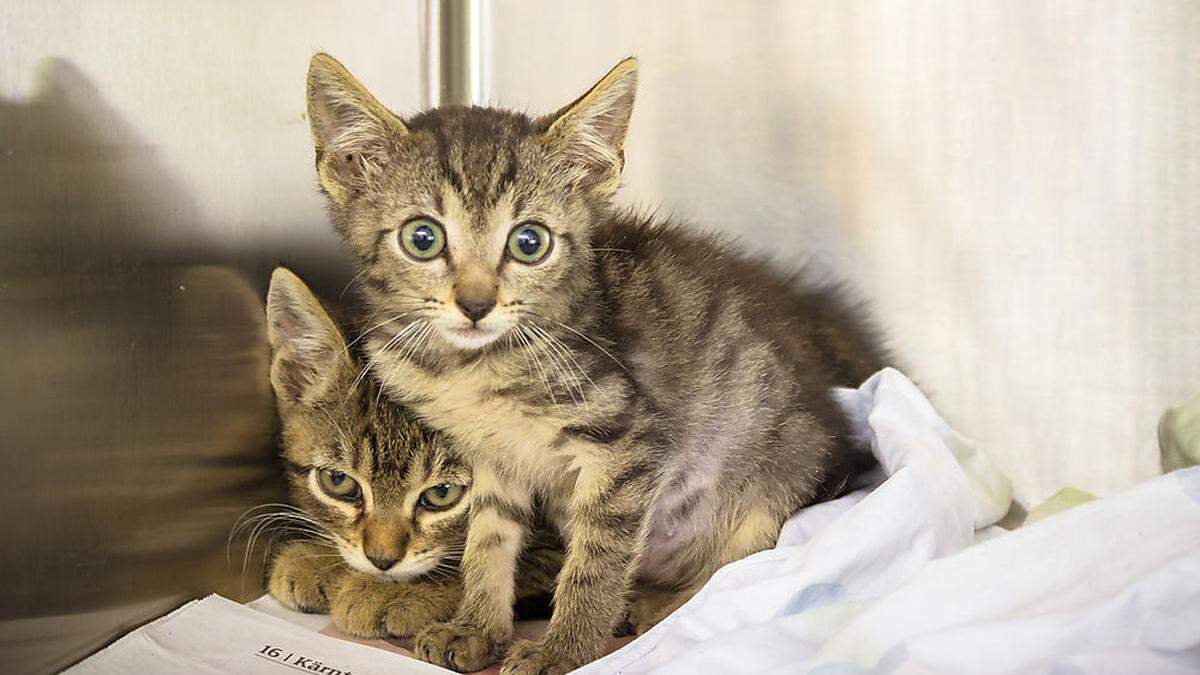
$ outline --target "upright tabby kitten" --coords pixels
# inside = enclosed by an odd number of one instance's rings
[[[389,395],[453,437],[474,461],[470,527],[463,564],[465,598],[454,620],[419,635],[419,654],[435,663],[460,670],[478,669],[500,654],[512,636],[513,564],[523,545],[532,496],[542,497],[568,543],[567,559],[557,581],[554,616],[543,642],[514,644],[503,668],[512,673],[563,672],[593,659],[625,615],[643,630],[684,602],[722,565],[772,546],[787,515],[843,486],[860,456],[849,449],[847,424],[828,395],[834,385],[856,385],[886,361],[860,318],[827,289],[809,287],[734,249],[727,240],[614,209],[610,200],[618,186],[637,77],[636,62],[627,58],[574,103],[542,118],[488,108],[447,107],[402,119],[381,106],[335,59],[319,54],[310,65],[308,100],[319,175],[335,226],[360,264],[362,288],[380,320],[366,338],[371,367]]]
[[[267,302],[268,333],[272,351],[271,379],[282,424],[282,442],[293,499],[298,508],[281,515],[282,523],[301,530],[315,540],[289,543],[274,560],[268,583],[269,592],[287,607],[308,612],[329,612],[340,630],[359,637],[405,636],[453,615],[463,592],[456,565],[465,545],[468,510],[464,497],[473,482],[470,468],[441,435],[425,428],[401,407],[377,395],[371,382],[354,387],[360,368],[354,364],[341,333],[302,281],[281,267],[273,274]],[[561,560],[561,552],[551,538],[543,538],[522,562],[520,593],[526,597],[548,591]]]

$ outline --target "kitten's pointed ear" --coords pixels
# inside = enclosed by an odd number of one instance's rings
[[[623,147],[635,99],[638,63],[635,57],[628,57],[619,63],[584,95],[558,112],[541,121],[547,125],[546,138],[566,156],[575,175],[576,184],[607,199],[617,190],[624,161]]]
[[[302,281],[287,269],[280,267],[272,275],[267,300],[267,331],[272,353],[270,377],[280,408],[294,405],[311,406],[318,403],[331,401],[348,385],[354,369],[343,336],[319,301]]]
[[[343,205],[356,194],[371,187],[387,160],[390,146],[407,132],[403,122],[381,104],[333,57],[322,53],[311,58],[307,79],[307,110],[316,152],[316,165],[321,185],[335,202]]]

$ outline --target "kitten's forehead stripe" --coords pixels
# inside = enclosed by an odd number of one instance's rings
[[[530,121],[523,115],[500,110],[481,108],[450,107],[421,113],[407,122],[409,129],[415,132],[427,132],[433,136],[437,165],[450,185],[474,211],[484,210],[495,205],[514,184],[519,172],[516,148],[518,143],[532,133]]]

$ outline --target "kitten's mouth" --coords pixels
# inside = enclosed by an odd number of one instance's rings
[[[442,328],[442,334],[448,342],[457,347],[470,350],[479,349],[498,339],[504,331],[476,324],[466,326],[460,325]]]

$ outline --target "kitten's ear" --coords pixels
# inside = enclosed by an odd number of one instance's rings
[[[270,377],[280,408],[295,405],[308,406],[333,400],[349,384],[353,369],[344,338],[317,298],[297,276],[281,266],[272,275],[267,300],[267,331],[272,353]]]
[[[387,161],[390,146],[407,132],[403,122],[381,104],[333,57],[322,53],[311,58],[307,79],[307,110],[316,152],[316,165],[321,185],[335,202],[343,205],[356,194],[370,187]]]
[[[636,94],[638,61],[630,56],[619,63],[584,95],[566,107],[541,122],[548,126],[545,138],[567,156],[575,175],[576,185],[608,198],[617,190],[624,161],[623,147]]]

